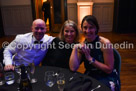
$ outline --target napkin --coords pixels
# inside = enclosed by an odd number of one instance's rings
[[[90,91],[91,90],[92,82],[90,78],[85,76],[76,76],[71,80],[70,80],[66,86],[65,85],[64,91]]]

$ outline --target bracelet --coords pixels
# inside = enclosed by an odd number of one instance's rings
[[[91,64],[95,62],[95,58],[91,58],[93,59],[90,61],[89,60],[89,64]]]

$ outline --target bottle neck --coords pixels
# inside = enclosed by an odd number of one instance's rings
[[[27,79],[27,72],[25,66],[21,66],[21,79]]]
[[[27,71],[25,66],[21,66],[21,80],[19,86],[20,91],[32,91],[32,86],[30,80],[29,81]]]

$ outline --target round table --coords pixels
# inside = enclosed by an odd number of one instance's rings
[[[57,83],[54,84],[53,87],[49,88],[51,87],[46,86],[45,82],[44,81],[45,72],[48,71],[54,71],[56,73],[60,73],[58,72],[64,73],[65,79],[66,79],[66,83],[65,86],[67,86],[70,80],[70,78],[73,78],[74,80],[75,72],[73,72],[67,69],[56,67],[44,66],[38,67],[40,66],[36,67],[35,73],[34,76],[38,81],[37,83],[32,84],[33,91],[59,91],[57,85]],[[91,79],[92,83],[91,89],[95,88],[96,87],[99,85],[100,85],[102,86],[94,91],[111,91],[108,87],[96,80],[91,77],[85,75],[80,73],[76,72],[76,76],[80,76],[87,77],[90,79]],[[0,86],[0,91],[2,91],[3,88],[3,91],[17,91],[17,89],[19,85],[18,83],[13,83],[15,84],[9,85],[9,86],[5,84],[6,85]],[[17,76],[14,77],[17,79]]]

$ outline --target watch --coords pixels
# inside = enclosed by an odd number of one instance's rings
[[[93,59],[90,61],[89,60],[89,64],[91,64],[95,62],[95,58],[91,58]]]

